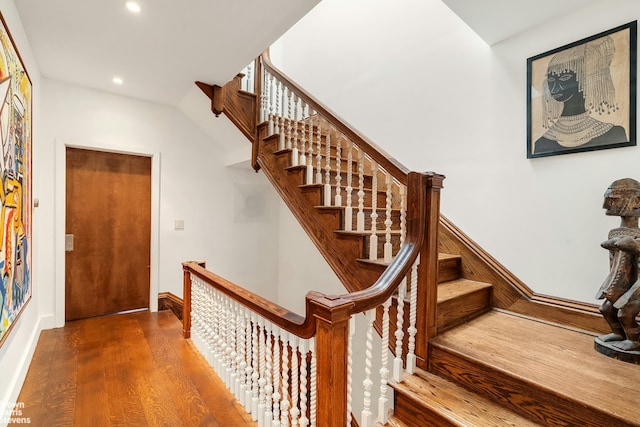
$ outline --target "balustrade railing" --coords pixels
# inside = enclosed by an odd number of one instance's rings
[[[415,314],[423,303],[418,300],[418,278],[423,250],[427,212],[430,197],[438,197],[440,176],[413,173],[409,175],[408,199],[410,203],[406,214],[407,232],[405,243],[377,282],[365,290],[337,296],[329,296],[314,292],[307,293],[305,317],[291,312],[214,274],[195,261],[184,263],[184,335],[189,337],[260,427],[301,426],[324,426],[333,427],[350,425],[354,402],[361,400],[363,409],[356,418],[362,427],[367,427],[387,421],[391,399],[387,382],[401,380],[404,372],[414,372],[416,360],[415,332],[426,330],[425,325],[418,324]],[[367,320],[366,330],[358,333],[365,336],[365,376],[362,396],[353,396],[353,340],[355,323],[349,320],[359,313],[364,313]],[[374,323],[378,306],[383,306],[380,349],[374,352]],[[395,356],[390,364],[388,352],[391,335]],[[381,366],[374,366],[374,354],[379,351]],[[411,288],[412,297],[407,302],[404,296],[407,287]],[[395,302],[397,315],[391,318],[390,307]],[[406,323],[405,312],[412,313]],[[406,336],[407,346],[403,345]]]
[[[332,113],[270,64],[268,56],[263,54],[252,70],[257,100],[256,122],[264,124],[268,135],[277,135],[277,150],[289,152],[289,165],[305,169],[305,184],[322,187],[324,205],[343,208],[344,231],[369,234],[369,260],[388,265],[375,283],[366,289],[338,296],[329,296],[314,292],[307,293],[305,316],[293,313],[214,274],[195,262],[184,263],[184,331],[206,358],[259,426],[350,426],[352,416],[364,427],[387,422],[391,398],[388,383],[401,380],[405,372],[413,373],[417,365],[426,360],[428,339],[435,333],[436,272],[437,262],[437,227],[439,216],[439,195],[443,177],[439,174],[410,172]],[[354,396],[353,357],[357,353],[364,353],[365,377],[362,383],[362,395]],[[364,331],[355,332],[354,316],[361,314],[368,320]],[[255,169],[259,168],[258,156],[259,132],[256,132],[252,159]],[[374,349],[374,336],[382,336],[379,349]],[[354,340],[354,336],[367,336],[364,343]],[[361,413],[352,415],[353,407],[362,407]],[[364,345],[364,351],[353,350],[355,345]]]

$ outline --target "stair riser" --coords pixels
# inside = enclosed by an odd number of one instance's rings
[[[382,209],[378,209],[377,212],[378,216],[377,221],[377,229],[380,230],[380,229],[384,230],[385,228],[384,222],[386,219],[386,210]],[[392,229],[397,230],[400,228],[400,212],[394,209],[391,213]],[[365,230],[371,230],[371,217],[372,209],[364,209],[365,217],[364,226]],[[352,220],[352,230],[357,230],[357,209],[353,209]],[[341,226],[342,229],[345,229],[344,224],[344,217]]]
[[[427,408],[420,408],[417,403],[403,395],[399,393],[394,393],[394,417],[398,418],[405,424],[410,426],[447,427],[461,427],[460,424],[451,422],[436,412],[431,411]]]
[[[557,395],[551,390],[541,388],[535,384],[505,374],[494,368],[466,358],[458,354],[432,344],[430,348],[430,354],[429,371],[465,387],[473,392],[478,393],[519,414],[547,426],[626,426],[609,413],[605,413],[589,408]]]
[[[384,234],[378,234],[377,245],[377,258],[384,258],[384,246],[386,242],[386,238]],[[390,241],[392,245],[392,254],[395,255],[398,251],[400,247],[400,236],[396,234],[392,234]],[[363,254],[362,258],[368,258],[371,245],[370,244],[370,236],[365,236],[363,244]]]
[[[461,266],[461,258],[452,258],[441,260],[439,260],[438,281],[440,283],[447,281],[454,280],[458,279],[462,277]]]
[[[471,293],[467,294],[462,297],[438,303],[437,321],[439,333],[454,326],[470,320],[479,315],[485,313],[491,309],[491,289],[487,288]]]

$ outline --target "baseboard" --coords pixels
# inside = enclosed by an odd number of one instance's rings
[[[24,346],[24,351],[20,356],[15,370],[15,374],[8,382],[8,386],[4,397],[0,398],[0,426],[6,426],[8,419],[4,415],[12,416],[12,412],[9,405],[19,404],[18,400],[20,392],[30,366],[40,334],[43,329],[49,329],[55,327],[55,316],[49,315],[40,317],[31,331],[27,340]],[[21,418],[19,413],[16,412],[17,418]]]
[[[183,314],[183,302],[182,298],[178,297],[170,292],[163,292],[158,294],[158,310],[171,310],[175,314],[178,319],[182,320]]]

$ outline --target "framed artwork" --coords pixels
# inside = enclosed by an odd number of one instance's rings
[[[31,269],[31,188],[31,168],[32,96],[32,84],[4,19],[0,13],[0,139],[2,151],[0,161],[0,177],[2,185],[0,192],[0,344],[4,343],[16,321],[31,298],[32,292]]]
[[[527,158],[532,158],[636,145],[636,69],[637,21],[629,23],[527,59]]]

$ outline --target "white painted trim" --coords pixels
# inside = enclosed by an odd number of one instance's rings
[[[55,240],[54,244],[55,268],[55,326],[60,327],[64,326],[65,320],[65,257],[64,242],[66,217],[65,219],[66,189],[66,148],[70,147],[151,157],[151,221],[150,300],[150,311],[155,312],[158,308],[159,270],[159,226],[160,196],[160,152],[156,150],[134,146],[121,146],[114,144],[110,144],[87,141],[81,142],[55,139],[55,209]]]

